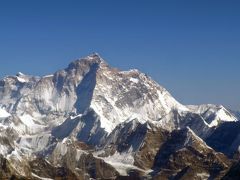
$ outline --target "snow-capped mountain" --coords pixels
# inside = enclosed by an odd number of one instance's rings
[[[126,176],[151,178],[156,177],[178,177],[180,172],[186,177],[198,178],[205,177],[222,177],[231,165],[231,161],[224,155],[215,151],[221,151],[221,149],[213,149],[209,146],[214,141],[208,141],[223,123],[238,123],[236,116],[222,106],[211,105],[187,106],[180,103],[164,88],[145,74],[137,70],[121,71],[109,65],[96,53],[70,63],[68,67],[53,74],[40,77],[31,76],[19,73],[15,76],[8,76],[0,80],[0,155],[0,162],[5,162],[4,173],[0,174],[0,178],[22,177],[31,179],[52,178],[88,179],[93,178],[108,179]],[[181,160],[181,165],[173,165],[175,160],[180,162],[179,156],[187,157],[191,155],[192,159]],[[211,155],[210,160],[205,162],[205,167],[200,159]],[[238,140],[234,140],[236,145],[227,150],[232,152],[236,151]],[[184,171],[187,165],[195,162],[194,168]],[[165,164],[159,162],[164,158]],[[193,156],[197,153],[197,159]]]
[[[221,105],[205,104],[207,105],[192,106],[194,105],[190,106],[187,107],[193,111],[191,112],[194,112],[201,115],[209,125],[211,127],[216,126],[223,122],[235,122],[237,121],[237,117],[229,111],[224,107]]]

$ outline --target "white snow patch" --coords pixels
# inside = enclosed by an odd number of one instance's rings
[[[226,109],[224,108],[225,109],[221,109],[217,112],[217,116],[223,120],[224,121],[230,121],[228,122],[234,121],[238,121],[236,120],[238,119],[233,116],[228,115]]]
[[[0,144],[0,154],[4,156],[8,153],[8,149],[9,150],[7,146],[5,145]]]
[[[130,78],[130,81],[134,83],[138,83],[139,81],[139,79],[135,78]]]
[[[35,124],[32,117],[30,115],[26,114],[24,115],[19,117],[20,119],[25,125],[30,126],[34,126]]]
[[[28,82],[25,80],[25,79],[17,76],[17,80],[22,83]]]
[[[25,76],[25,74],[21,72],[16,73],[20,76]]]
[[[207,173],[198,173],[195,175],[201,179],[207,179],[211,176]]]
[[[8,117],[12,115],[10,114],[4,109],[0,108],[0,119],[3,119]]]
[[[70,116],[70,118],[71,120],[77,118],[77,117],[81,117],[83,115],[81,114],[74,116]]]
[[[134,164],[134,160],[133,156],[129,153],[121,153],[117,152],[113,155],[108,157],[102,158],[105,162],[111,165],[122,175],[127,175],[127,170],[131,169],[135,169],[138,168],[133,165]]]
[[[106,161],[106,163],[108,163],[114,167],[118,172],[119,174],[123,176],[127,176],[129,174],[127,173],[129,170],[136,169],[142,171],[143,171],[143,170],[135,166],[119,162],[114,162]]]
[[[136,114],[138,113],[134,113],[125,121],[123,121],[127,123],[132,121],[134,124],[133,128],[134,126],[135,128],[135,124],[138,122],[141,124],[143,124],[147,122],[147,120],[143,120],[141,116],[142,115]]]
[[[104,160],[108,162],[120,162],[126,164],[133,165],[134,163],[134,159],[132,155],[130,154],[132,153],[127,153],[123,152],[125,153],[114,152],[116,153],[111,156],[105,157]]]
[[[48,75],[42,77],[44,78],[49,78],[55,76],[52,74]]]
[[[121,175],[126,176],[128,175],[128,171],[132,169],[136,169],[136,170],[144,172],[146,175],[147,173],[148,172],[152,170],[145,171],[147,170],[145,170],[141,169],[133,165],[134,163],[134,159],[130,152],[126,153],[121,153],[117,152],[113,155],[108,157],[100,158],[102,157],[96,157],[102,159],[107,163],[113,166]]]
[[[54,180],[50,178],[47,178],[41,177],[33,173],[31,173],[33,177],[38,178],[40,180]]]
[[[68,148],[66,143],[63,143],[59,142],[56,147],[56,149],[55,147],[56,151],[60,153],[62,157],[63,156],[67,153]]]

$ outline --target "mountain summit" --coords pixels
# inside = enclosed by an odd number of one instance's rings
[[[0,178],[9,178],[13,177],[34,179],[49,178],[90,179],[90,178],[111,179],[120,178],[126,176],[152,178],[175,178],[182,177],[194,179],[209,178],[220,178],[227,172],[232,163],[230,159],[237,150],[240,140],[237,135],[233,136],[228,133],[224,134],[229,138],[230,145],[223,141],[218,132],[222,129],[228,132],[232,129],[238,129],[239,122],[236,116],[222,106],[211,105],[191,106],[186,106],[180,103],[164,88],[145,74],[137,70],[121,71],[108,65],[96,52],[86,57],[79,59],[70,63],[67,68],[42,77],[36,77],[19,73],[15,76],[9,76],[0,80],[0,159],[3,168]],[[190,168],[189,164],[195,165]]]

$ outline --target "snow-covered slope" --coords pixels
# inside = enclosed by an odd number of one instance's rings
[[[187,107],[193,112],[201,115],[209,125],[211,127],[219,125],[219,123],[224,122],[233,122],[237,121],[237,117],[233,116],[235,115],[229,111],[224,107],[221,105],[205,104],[207,105],[194,106],[192,105]]]
[[[3,119],[8,118],[6,117],[12,116],[4,109],[0,108],[0,120]]]
[[[109,133],[121,122],[131,119],[138,118],[144,121],[157,121],[163,117],[167,114],[173,109],[188,109],[176,101],[167,91],[167,90],[160,86],[150,78],[144,74],[136,70],[132,70],[123,72],[109,67],[105,62],[101,61],[99,68],[96,74],[96,81],[95,88],[92,95],[92,99],[90,103],[90,107],[100,116],[101,126]]]

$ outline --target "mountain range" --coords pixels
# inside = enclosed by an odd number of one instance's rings
[[[228,109],[221,105],[206,104],[202,105],[184,105],[179,102],[162,86],[145,74],[135,69],[124,71],[109,66],[96,52],[88,56],[72,62],[67,67],[52,74],[40,77],[18,73],[14,76],[8,76],[0,80],[0,179],[110,179],[240,179],[239,163],[240,127],[239,114]]]

